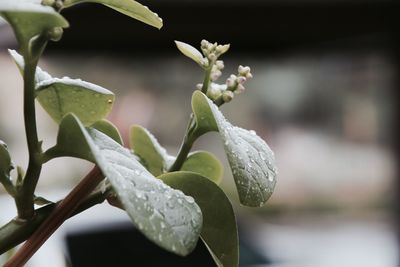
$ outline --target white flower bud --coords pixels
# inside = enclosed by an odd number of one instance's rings
[[[229,50],[230,46],[230,44],[225,44],[227,45],[221,45],[217,46],[216,50],[219,55],[221,55],[225,53]]]
[[[250,74],[250,67],[246,66],[247,67],[243,67],[241,64],[238,68],[238,73],[242,76],[246,76],[249,72]]]
[[[246,78],[242,76],[239,76],[236,80],[238,84],[244,84],[244,83],[246,80]]]
[[[201,48],[207,48],[208,44],[208,41],[204,39],[201,41]]]
[[[225,103],[230,102],[234,97],[234,93],[230,91],[224,91],[222,94],[222,98]]]
[[[200,90],[202,89],[203,85],[202,83],[198,83],[196,86],[197,89]]]
[[[249,79],[253,78],[253,76],[250,72],[246,74],[246,78]]]
[[[221,60],[217,60],[215,64],[216,67],[220,70],[222,70],[224,67],[224,62]]]
[[[234,88],[236,85],[236,79],[232,79],[231,77],[227,79],[226,82],[227,88],[230,89]]]
[[[213,70],[210,76],[210,78],[212,81],[216,81],[222,74],[222,72],[218,70],[215,70],[214,72]]]
[[[216,57],[215,53],[211,53],[208,55],[208,59],[211,61],[215,61],[217,59],[217,55]]]

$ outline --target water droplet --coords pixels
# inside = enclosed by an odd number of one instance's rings
[[[195,202],[193,198],[194,197],[186,196],[185,198],[188,203],[193,204]]]
[[[176,246],[174,245],[172,245],[172,251],[176,252],[174,251],[176,251]]]
[[[161,232],[158,236],[158,240],[161,242],[162,242],[162,238],[163,240]]]
[[[144,228],[142,223],[139,223],[138,226],[140,230],[144,230],[142,229]]]
[[[165,229],[166,226],[164,222],[162,221],[161,220],[160,225],[161,229]]]
[[[251,130],[249,131],[251,135],[256,135],[256,132],[253,130]]]
[[[113,102],[110,98],[107,102],[108,104],[112,104]]]
[[[182,199],[179,198],[177,201],[180,205],[181,204],[183,203]]]

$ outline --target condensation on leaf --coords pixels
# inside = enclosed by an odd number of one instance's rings
[[[196,173],[179,171],[165,174],[159,177],[159,178],[172,187],[181,190],[186,194],[193,197],[200,207],[203,215],[203,228],[201,233],[201,237],[207,248],[210,252],[214,260],[219,267],[238,267],[239,251],[238,245],[239,243],[236,221],[233,209],[229,200],[225,194],[217,185],[206,178]]]
[[[86,130],[75,115],[66,115],[61,123],[56,145],[47,152],[50,156],[74,156],[92,160],[98,165],[110,182],[123,206],[134,224],[146,237],[165,249],[180,255],[186,255],[194,249],[201,231],[202,221],[201,211],[197,204],[190,198],[178,190],[173,189],[149,173],[128,150],[100,131],[90,128]]]
[[[202,118],[199,122],[203,130],[208,125],[212,125],[209,130],[215,130],[214,124],[216,124],[223,141],[225,149],[239,195],[240,201],[243,205],[255,207],[264,205],[273,193],[276,183],[277,167],[276,169],[274,154],[265,141],[260,138],[254,131],[250,131],[234,126],[226,120],[216,105],[209,100],[203,93],[197,91],[193,93],[192,106],[197,119]],[[211,122],[206,120],[212,120]]]

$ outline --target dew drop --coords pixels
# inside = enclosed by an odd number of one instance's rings
[[[251,135],[256,135],[256,132],[253,130],[251,130],[249,131]]]
[[[179,198],[177,201],[180,205],[181,204],[183,203],[182,199]]]
[[[185,198],[188,203],[193,204],[195,202],[193,198],[194,197],[186,196]]]

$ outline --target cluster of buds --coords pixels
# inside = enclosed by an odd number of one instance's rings
[[[224,62],[221,60],[217,60],[213,66],[212,67],[210,77],[211,81],[215,81],[219,78],[221,77],[223,68],[224,68]]]
[[[42,5],[46,6],[50,6],[54,8],[54,9],[58,11],[62,9],[64,4],[63,1],[64,0],[42,0],[41,3]]]
[[[202,63],[203,67],[206,68],[210,67],[210,65],[213,66],[214,64],[220,56],[228,51],[230,46],[229,44],[222,45],[218,45],[218,43],[211,43],[206,40],[202,40],[201,43],[201,49],[205,57]]]
[[[228,90],[237,94],[243,93],[245,89],[244,84],[245,83],[247,79],[249,79],[253,77],[248,66],[244,67],[241,64],[238,68],[238,74],[236,75],[232,74],[226,81],[227,90]]]

